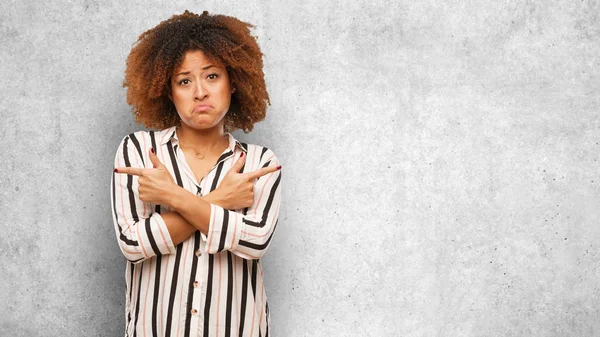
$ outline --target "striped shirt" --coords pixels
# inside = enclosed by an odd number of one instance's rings
[[[112,177],[111,198],[115,232],[120,249],[127,260],[125,276],[126,281],[125,336],[219,337],[250,336],[269,336],[270,316],[263,280],[263,271],[259,260],[268,248],[277,225],[281,195],[281,170],[260,176],[254,183],[254,204],[248,208],[237,210],[227,210],[212,203],[208,235],[198,231],[175,247],[160,213],[169,210],[168,206],[150,204],[139,199],[137,176],[114,173]],[[161,131],[139,131],[123,137],[115,157],[114,167],[153,167],[149,157],[150,147],[154,148],[159,159],[168,169],[178,185],[199,196],[206,195],[216,188],[226,173],[239,158],[243,151],[246,155],[245,163],[240,172],[251,172],[263,167],[281,164],[269,148],[252,144],[240,143],[228,132],[229,146],[221,155],[212,169],[198,182],[179,147],[176,127],[172,127]]]

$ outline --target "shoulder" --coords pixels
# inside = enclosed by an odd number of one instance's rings
[[[120,144],[120,148],[126,145],[129,147],[135,147],[141,149],[148,149],[152,146],[159,144],[165,139],[172,136],[173,132],[175,132],[175,127],[171,127],[161,130],[140,130],[130,133],[122,137]]]

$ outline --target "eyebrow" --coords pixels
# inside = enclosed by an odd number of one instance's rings
[[[203,71],[212,67],[216,67],[215,65],[211,64],[210,64],[206,66],[201,68],[202,72]],[[175,75],[175,77],[181,75],[186,75],[191,73],[191,71],[184,71],[186,72],[181,72]]]

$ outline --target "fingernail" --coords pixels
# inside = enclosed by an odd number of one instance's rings
[[[244,156],[244,152],[242,152],[240,156],[240,158]]]
[[[118,173],[118,171],[115,167],[114,172]]]
[[[276,167],[278,168],[276,169],[280,170],[282,166],[280,165]]]
[[[154,154],[155,153],[153,148],[151,148],[151,152]]]

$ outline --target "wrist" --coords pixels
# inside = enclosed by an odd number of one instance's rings
[[[184,207],[186,197],[189,192],[180,186],[176,185],[176,187],[174,188],[166,195],[167,199],[164,204],[178,211]]]
[[[201,197],[201,198],[210,203],[219,206],[224,207],[224,200],[219,193],[218,190],[215,190],[206,195]]]

